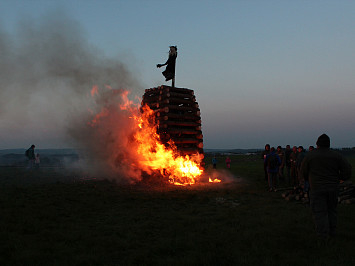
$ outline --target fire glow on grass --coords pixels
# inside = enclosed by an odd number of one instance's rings
[[[142,107],[138,104],[134,104],[128,97],[129,91],[122,91],[120,95],[122,99],[119,109],[127,114],[134,121],[133,138],[132,148],[136,154],[137,160],[131,166],[137,168],[148,173],[152,173],[157,171],[172,184],[177,185],[192,185],[199,181],[204,169],[200,165],[203,157],[198,154],[190,157],[188,155],[184,156],[180,156],[175,145],[170,140],[168,148],[161,142],[160,137],[157,133],[154,111],[146,105]],[[100,119],[108,114],[105,108],[98,112],[91,121],[91,125],[99,123]],[[98,94],[98,89],[95,85],[91,91],[93,97]],[[215,183],[221,182],[222,180],[209,178],[209,182]]]

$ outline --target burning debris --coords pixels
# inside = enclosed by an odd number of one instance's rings
[[[99,87],[93,87],[91,95],[100,103],[101,109],[96,112],[90,110],[93,114],[87,125],[100,141],[100,145],[104,146],[104,150],[108,150],[103,158],[111,168],[120,171],[124,168],[123,175],[133,175],[132,181],[142,180],[142,176],[146,176],[160,178],[174,185],[193,185],[202,181],[203,168],[202,164],[203,150],[200,113],[192,90],[174,88],[163,86],[156,89],[147,90],[142,102],[142,106],[128,99],[129,91],[117,90],[106,87],[104,93],[105,97],[101,99]],[[210,181],[214,183],[220,182],[219,178]]]

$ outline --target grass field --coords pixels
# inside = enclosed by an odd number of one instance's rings
[[[255,156],[240,155],[232,157],[232,167],[231,172],[234,176],[232,182],[185,187],[162,185],[151,186],[147,184],[129,185],[120,185],[107,181],[95,179],[81,179],[79,175],[56,169],[41,169],[31,172],[22,168],[0,167],[0,205],[1,211],[0,228],[0,265],[354,265],[355,213],[355,205],[339,205],[338,210],[339,218],[337,243],[327,246],[319,246],[315,234],[310,210],[307,205],[294,202],[287,202],[281,196],[281,192],[270,193],[266,191],[261,160]],[[218,169],[224,168],[223,158],[219,158]],[[355,159],[350,158],[354,169]]]

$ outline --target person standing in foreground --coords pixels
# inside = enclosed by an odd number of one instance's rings
[[[322,241],[326,241],[335,237],[336,233],[337,219],[337,213],[336,209],[338,202],[338,185],[340,180],[345,180],[351,178],[351,166],[345,158],[344,156],[334,151],[330,150],[330,139],[326,134],[322,134],[316,142],[317,148],[307,154],[302,163],[300,172],[302,180],[309,180],[310,186],[310,204],[313,215],[316,228],[316,232]]]

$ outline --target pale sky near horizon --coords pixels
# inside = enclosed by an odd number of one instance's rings
[[[205,148],[263,148],[266,143],[275,146],[288,144],[307,147],[314,144],[319,135],[326,132],[330,137],[332,147],[355,147],[355,1],[315,1],[249,1],[153,0],[107,1],[79,0],[75,1],[29,0],[0,0],[0,55],[13,64],[21,64],[13,61],[5,48],[18,45],[21,34],[28,35],[31,30],[44,25],[53,16],[62,17],[63,22],[69,21],[69,29],[73,23],[80,31],[82,40],[105,58],[119,60],[137,80],[131,93],[141,97],[145,89],[166,84],[160,70],[154,66],[167,60],[169,45],[177,45],[176,86],[193,89],[200,107]],[[63,115],[50,115],[53,108],[61,108],[54,96],[41,100],[42,95],[34,91],[30,96],[33,101],[25,108],[17,98],[25,97],[16,85],[7,83],[9,75],[15,76],[9,64],[9,69],[3,64],[0,69],[0,105],[0,149],[11,148],[25,148],[35,143],[38,148],[52,148],[69,147],[63,129],[65,110],[59,110]],[[42,111],[23,119],[16,112],[26,113],[38,109]]]

